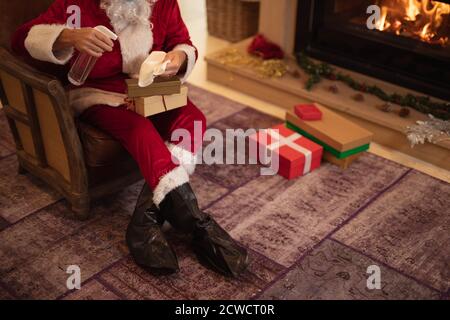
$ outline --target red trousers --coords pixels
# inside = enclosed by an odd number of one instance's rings
[[[186,129],[191,135],[190,152],[195,153],[201,145],[202,141],[197,141],[194,138],[194,121],[201,121],[201,138],[206,130],[206,119],[202,112],[193,104],[189,101],[185,107],[176,109],[147,118],[138,114],[133,111],[127,110],[125,106],[117,107],[112,107],[104,105],[98,105],[91,107],[83,112],[81,116],[82,120],[109,134],[120,142],[136,161],[144,178],[153,191],[156,187],[160,179],[167,173],[179,166],[172,160],[172,156],[165,143],[170,140],[172,133],[177,129]]]

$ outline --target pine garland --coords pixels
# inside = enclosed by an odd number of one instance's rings
[[[396,93],[391,94],[387,93],[376,85],[368,85],[354,80],[351,76],[338,72],[327,63],[314,63],[305,53],[299,53],[297,56],[297,60],[299,65],[309,76],[305,86],[308,91],[309,91],[324,78],[331,80],[335,80],[343,82],[355,90],[374,95],[384,101],[398,104],[404,107],[410,107],[420,112],[433,115],[437,118],[444,120],[450,120],[450,103],[433,101],[429,97],[410,94],[403,95]]]

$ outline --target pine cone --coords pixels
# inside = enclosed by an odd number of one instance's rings
[[[400,109],[399,113],[398,113],[400,117],[405,118],[409,116],[410,115],[410,111],[409,108],[404,107]]]

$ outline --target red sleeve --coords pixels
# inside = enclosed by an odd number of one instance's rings
[[[66,6],[66,0],[55,0],[49,8],[43,14],[19,27],[12,36],[11,43],[12,50],[17,54],[24,57],[31,58],[30,54],[25,47],[25,41],[31,28],[36,25],[49,24],[66,24],[67,19]]]

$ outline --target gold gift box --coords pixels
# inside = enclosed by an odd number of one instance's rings
[[[147,97],[140,97],[134,99],[137,113],[145,117],[147,117],[182,107],[187,105],[188,88],[185,86],[181,86],[180,93],[176,94],[166,95],[158,95]]]
[[[128,98],[148,97],[158,95],[169,95],[176,94],[180,93],[181,87],[181,83],[178,77],[173,77],[167,79],[163,77],[157,77],[152,84],[146,87],[138,87],[138,79],[127,79],[126,81],[128,89]]]

